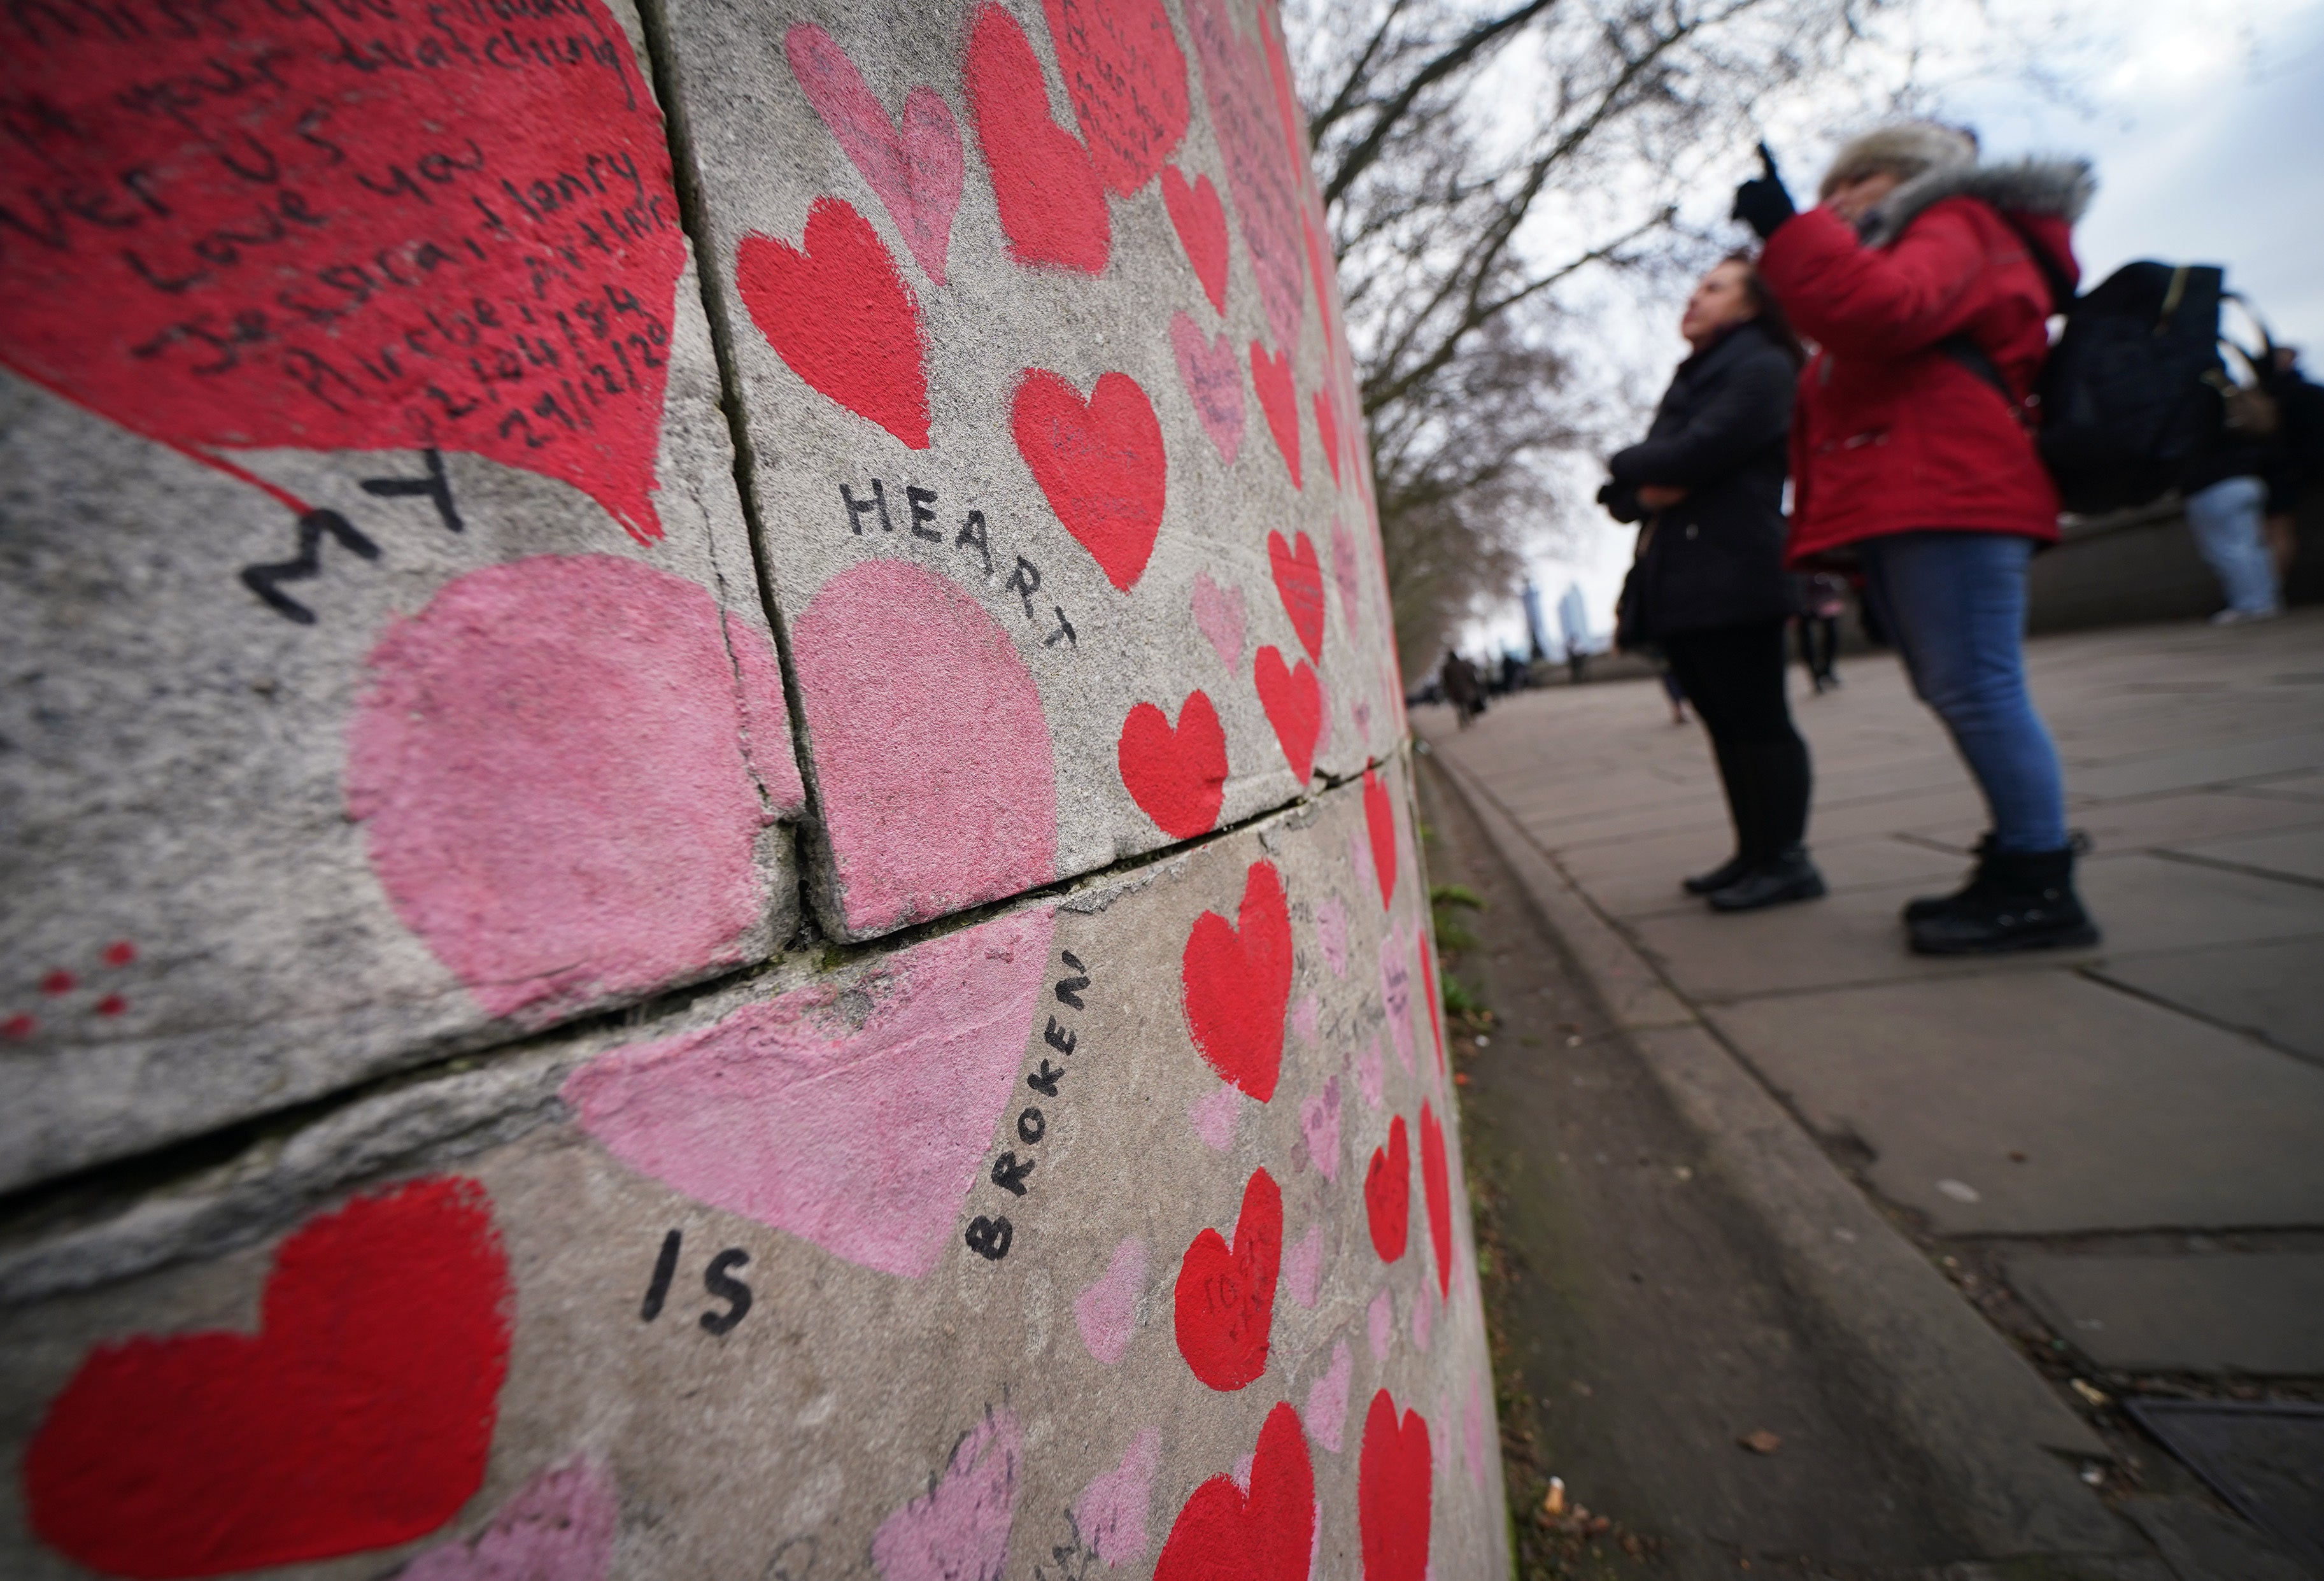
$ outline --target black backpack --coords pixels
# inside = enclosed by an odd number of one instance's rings
[[[2079,298],[2059,267],[2011,216],[2005,214],[2044,275],[2066,325],[2042,369],[2026,414],[2065,511],[2087,516],[2146,504],[2169,491],[2209,441],[2217,411],[2205,398],[2207,376],[2215,384],[2222,365],[2217,345],[2224,271],[2216,266],[2133,262]],[[1946,341],[1944,350],[2015,403],[2017,400],[1988,356],[1964,335]]]

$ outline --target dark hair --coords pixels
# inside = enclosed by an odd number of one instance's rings
[[[1754,319],[1797,365],[1805,364],[1807,352],[1779,302],[1767,287],[1757,268],[1756,254],[1747,250],[1738,250],[1722,258],[1719,266],[1734,264],[1742,266],[1744,289],[1754,310]]]

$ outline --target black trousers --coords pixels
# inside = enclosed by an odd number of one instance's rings
[[[1736,830],[1738,855],[1759,862],[1802,842],[1812,786],[1807,747],[1792,723],[1785,694],[1786,620],[1778,618],[1666,635],[1658,639],[1672,669],[1710,735]]]

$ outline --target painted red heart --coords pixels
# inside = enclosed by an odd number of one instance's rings
[[[810,386],[893,434],[911,449],[925,449],[930,444],[926,352],[917,301],[876,233],[857,211],[840,199],[824,196],[810,207],[801,248],[756,233],[744,236],[737,248],[737,287],[754,324],[784,361]]]
[[[1295,669],[1287,668],[1278,649],[1271,645],[1259,647],[1254,660],[1254,683],[1277,739],[1296,777],[1304,784],[1312,773],[1314,750],[1321,735],[1323,717],[1322,685],[1311,665],[1303,659]]]
[[[1321,444],[1335,485],[1339,483],[1341,471],[1337,413],[1328,391],[1318,389],[1313,398],[1312,404],[1317,425]]]
[[[1216,142],[1224,158],[1228,185],[1274,343],[1287,348],[1296,344],[1304,313],[1305,278],[1301,252],[1298,165],[1289,145],[1265,59],[1242,35],[1225,0],[1185,0],[1183,15],[1196,52]]]
[[[1247,1180],[1231,1248],[1214,1227],[1199,1232],[1185,1253],[1175,1288],[1175,1327],[1177,1345],[1194,1374],[1211,1389],[1228,1392],[1241,1389],[1265,1373],[1282,1245],[1281,1190],[1262,1167]]]
[[[1362,781],[1363,802],[1373,863],[1384,909],[1391,901],[1397,881],[1397,837],[1392,800],[1386,782],[1368,768]]]
[[[1276,587],[1299,641],[1311,658],[1321,661],[1326,615],[1323,574],[1315,545],[1304,531],[1297,532],[1295,544],[1286,542],[1279,532],[1270,532],[1268,541],[1270,568]]]
[[[944,285],[949,234],[963,191],[964,163],[961,136],[948,105],[931,87],[916,86],[906,94],[899,129],[841,45],[823,28],[810,22],[792,24],[784,36],[786,56],[808,100],[887,209],[916,259],[933,282]]]
[[[1144,187],[1182,140],[1189,123],[1189,103],[1185,57],[1161,0],[1043,0],[1053,47],[1095,171],[1106,187],[1125,198]]]
[[[1026,370],[1012,402],[1012,426],[1017,448],[1060,521],[1092,556],[1116,589],[1127,592],[1137,583],[1150,558],[1166,504],[1167,460],[1162,431],[1146,392],[1124,373],[1102,374],[1085,402],[1070,381],[1046,369]]]
[[[1269,1102],[1277,1086],[1294,963],[1288,909],[1280,876],[1272,864],[1263,859],[1250,864],[1235,926],[1216,912],[1205,911],[1196,920],[1182,953],[1183,1004],[1191,1036],[1202,1056],[1222,1078],[1259,1102]]]
[[[1446,1066],[1443,1031],[1439,1017],[1441,1007],[1434,979],[1433,951],[1425,937],[1419,942],[1418,951],[1423,987],[1423,1005],[1434,1039],[1440,1076]]]
[[[1303,487],[1300,434],[1294,379],[1288,352],[1268,355],[1259,341],[1252,341],[1249,352],[1254,387],[1270,433],[1289,470],[1295,489]]]
[[[1210,831],[1215,825],[1222,807],[1228,764],[1224,732],[1213,704],[1199,689],[1186,697],[1175,728],[1161,707],[1140,701],[1126,717],[1118,744],[1118,764],[1122,781],[1139,808],[1166,833],[1184,840]]]
[[[436,1178],[357,1200],[304,1225],[280,1244],[260,1305],[260,1331],[134,1337],[97,1348],[51,1403],[23,1458],[23,1490],[32,1526],[52,1547],[96,1570],[139,1577],[203,1576],[328,1558],[410,1541],[448,1521],[482,1484],[508,1360],[511,1290],[507,1262],[483,1187],[471,1179]]]
[[[1011,14],[997,3],[979,5],[971,30],[964,74],[971,118],[990,171],[1001,225],[1013,261],[1028,266],[1053,265],[1095,275],[1102,273],[1111,253],[1110,217],[1103,190],[1087,148],[1050,119],[1046,78],[1022,28]]]
[[[1223,205],[1208,174],[1199,174],[1192,187],[1174,165],[1162,171],[1162,190],[1167,209],[1186,255],[1215,311],[1224,313],[1229,277],[1229,250]]]
[[[1395,1401],[1386,1388],[1377,1391],[1368,1410],[1359,1470],[1358,1502],[1363,1581],[1422,1581],[1427,1569],[1432,1506],[1432,1454],[1427,1420],[1416,1410],[1405,1410],[1399,1424]]]
[[[355,40],[329,6],[261,5],[198,23],[40,24],[8,50],[9,102],[37,106],[47,133],[0,153],[13,236],[0,254],[0,362],[58,394],[254,486],[304,515],[306,502],[216,454],[236,449],[461,450],[568,484],[596,500],[641,542],[661,536],[653,496],[678,279],[687,257],[663,124],[622,23],[601,0],[572,0],[556,14],[375,6]]]
[[[1449,1299],[1452,1253],[1450,1187],[1444,1132],[1428,1102],[1424,1099],[1419,1123],[1422,1179],[1426,1215],[1441,1296]]]
[[[1154,1571],[1155,1581],[1308,1581],[1315,1538],[1314,1475],[1300,1418],[1288,1401],[1274,1405],[1262,1426],[1251,1460],[1248,1493],[1224,1475],[1201,1484],[1182,1507],[1164,1543]]]
[[[1363,1191],[1370,1239],[1379,1255],[1388,1263],[1399,1260],[1406,1250],[1409,1231],[1410,1160],[1407,1128],[1401,1114],[1392,1117],[1387,1147],[1374,1149],[1367,1169]]]

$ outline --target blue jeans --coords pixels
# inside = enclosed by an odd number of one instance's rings
[[[2185,502],[2186,517],[2201,554],[2219,579],[2231,609],[2245,615],[2273,612],[2280,605],[2273,564],[2264,540],[2264,524],[2266,487],[2256,476],[2226,478],[2190,495]]]
[[[2061,770],[2052,739],[2033,705],[2025,681],[2022,640],[2026,606],[2025,579],[2034,541],[2018,535],[1978,531],[1915,531],[1860,541],[1857,546],[1877,613],[1906,666],[1915,694],[1941,718],[1982,791],[1990,815],[1994,849],[2013,853],[2051,852],[2066,846]]]

